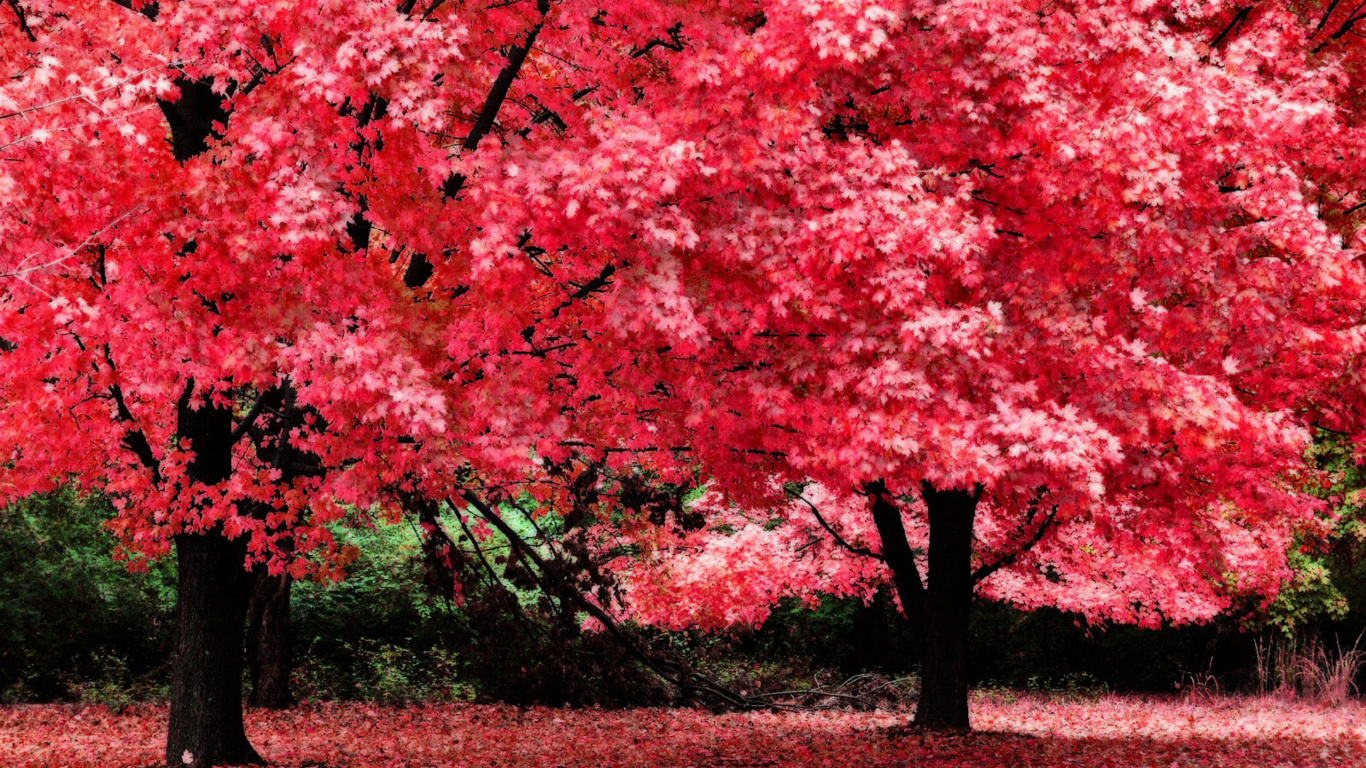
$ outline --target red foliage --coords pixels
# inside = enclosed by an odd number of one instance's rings
[[[903,494],[922,482],[986,489],[976,531],[984,561],[1029,538],[1028,509],[1055,510],[1058,523],[1037,548],[983,585],[995,597],[1139,623],[1203,618],[1227,606],[1226,589],[1274,592],[1292,524],[1310,518],[1318,502],[1283,482],[1302,465],[1305,415],[1342,401],[1321,393],[1360,348],[1362,164],[1359,47],[1346,36],[1355,19],[1276,2],[1246,14],[1233,3],[1073,2],[1033,13],[981,2],[678,2],[435,3],[418,18],[388,2],[236,3],[167,0],[145,15],[103,0],[59,4],[23,2],[0,56],[0,235],[0,501],[72,481],[113,493],[120,512],[111,524],[132,557],[164,555],[177,533],[211,530],[251,537],[251,558],[332,576],[351,554],[334,548],[330,523],[408,492],[450,497],[471,477],[508,485],[581,453],[618,467],[653,462],[682,473],[701,467],[732,497],[751,501],[782,479],[815,479],[842,497],[878,477]],[[234,407],[230,478],[207,485],[186,473],[198,445],[179,429],[183,407]],[[208,97],[210,86],[226,100],[200,151],[170,152],[167,114]],[[803,588],[866,589],[849,569],[811,568]],[[710,602],[715,581],[694,579],[701,613],[733,619]],[[402,269],[418,253],[433,273],[414,290]],[[762,582],[746,593],[767,601],[778,592]]]
[[[423,768],[479,766],[617,766],[624,768],[675,766],[869,766],[1031,766],[1035,768],[1134,766],[1184,767],[1189,766],[1366,766],[1366,709],[1359,703],[1335,710],[1269,700],[1230,700],[1207,703],[1115,696],[1088,703],[1025,697],[1011,703],[985,698],[975,707],[973,735],[920,735],[899,730],[904,713],[737,714],[716,716],[692,710],[576,711],[457,705],[386,707],[363,704],[326,704],[285,712],[252,711],[248,722],[262,753],[278,766],[345,768]],[[10,768],[133,768],[155,763],[160,753],[164,709],[147,705],[119,715],[98,707],[31,706],[0,709],[0,763]]]
[[[167,0],[146,16],[103,0],[65,4],[21,2],[0,60],[0,230],[8,246],[0,258],[0,500],[72,480],[115,493],[121,510],[113,525],[133,555],[159,556],[178,532],[215,529],[252,536],[253,558],[317,558],[331,572],[329,527],[347,502],[368,510],[399,488],[443,496],[462,469],[497,482],[523,478],[530,455],[559,462],[582,450],[626,464],[678,448],[733,490],[768,481],[751,459],[783,453],[787,472],[845,490],[881,476],[902,492],[927,479],[945,487],[987,486],[984,533],[1005,541],[1036,488],[1097,551],[1060,564],[1083,577],[1113,571],[1108,548],[1165,564],[1182,578],[1150,585],[1121,583],[1094,602],[1150,604],[1182,583],[1222,574],[1220,523],[1257,542],[1283,539],[1279,519],[1306,514],[1311,500],[1285,490],[1276,475],[1296,467],[1306,437],[1296,417],[1357,347],[1361,300],[1359,55],[1344,8],[1324,19],[1291,2],[1240,13],[1234,3],[1075,2],[1034,12],[979,2],[678,2],[435,3],[418,18],[388,2],[236,3]],[[176,428],[180,404],[236,406],[231,478],[205,487],[185,475],[193,450]],[[200,152],[178,163],[167,143],[167,112],[208,96],[209,84],[227,99]],[[1026,601],[1053,601],[1037,578],[1001,589]],[[287,388],[298,423],[253,399]],[[491,133],[487,128],[503,71],[518,76]],[[415,253],[434,270],[415,292],[401,276]],[[1273,562],[1227,567],[1273,583],[1284,571]],[[283,474],[282,443],[316,460]],[[1082,551],[1074,540],[1055,540],[1053,560]],[[508,52],[536,41],[525,68]]]

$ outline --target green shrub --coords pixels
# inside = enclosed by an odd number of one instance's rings
[[[139,693],[155,693],[157,680],[164,680],[170,644],[174,598],[174,564],[154,564],[148,574],[133,574],[111,557],[115,541],[103,524],[114,513],[105,499],[68,489],[29,498],[0,510],[0,700],[11,702],[106,696],[118,685]]]

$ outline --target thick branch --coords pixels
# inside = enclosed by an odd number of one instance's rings
[[[231,434],[230,442],[235,445],[250,429],[261,414],[268,408],[278,408],[283,404],[287,390],[281,386],[275,386],[259,396],[252,408],[240,421]]]
[[[143,4],[139,7],[135,7],[135,0],[113,0],[111,1],[120,6],[137,12],[145,16],[149,19],[155,20],[159,14],[159,3],[154,1]]]
[[[865,484],[865,491],[870,497],[872,514],[880,537],[883,559],[892,572],[894,583],[906,614],[917,616],[923,613],[925,590],[913,552],[907,539],[900,511],[889,498],[885,483],[880,480]]]
[[[524,43],[514,46],[508,54],[507,63],[498,75],[470,132],[461,146],[463,152],[476,149],[482,138],[492,130],[498,114],[532,47],[544,24],[544,20],[550,9],[549,0],[539,0],[537,7],[542,17],[530,31]],[[455,199],[466,182],[465,175],[453,172],[444,182],[442,188],[443,196],[447,199]]]
[[[1248,17],[1253,9],[1252,6],[1244,6],[1237,9],[1233,18],[1229,23],[1210,44],[1210,50],[1216,50],[1226,42],[1237,29]]]
[[[1342,0],[1331,0],[1324,12],[1314,31],[1315,34],[1322,31],[1325,27],[1341,1]]]
[[[1330,35],[1311,51],[1315,54],[1319,53],[1331,43],[1352,32],[1357,24],[1366,18],[1366,13],[1363,13],[1363,8],[1366,8],[1366,0],[1365,0],[1349,12],[1343,23]],[[1324,21],[1328,18],[1325,14]]]
[[[29,26],[27,22],[26,10],[19,4],[18,0],[7,0],[7,3],[16,15],[19,27],[22,33],[32,42],[37,42],[37,38]]]

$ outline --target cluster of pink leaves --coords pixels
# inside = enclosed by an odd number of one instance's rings
[[[977,532],[981,564],[1028,537],[1025,509],[1056,507],[1061,524],[1032,552],[984,583],[981,591],[1029,607],[1051,603],[1095,617],[1151,624],[1209,618],[1242,594],[1275,592],[1294,526],[1313,526],[1314,501],[1293,486],[1307,436],[1302,415],[1343,427],[1358,411],[1354,383],[1335,414],[1324,396],[1359,343],[1361,233],[1349,214],[1360,197],[1339,175],[1362,143],[1352,56],[1315,57],[1320,41],[1298,8],[1259,8],[1226,48],[1209,49],[1234,9],[1223,4],[1070,6],[1036,17],[970,3],[938,3],[921,30],[886,42],[896,55],[867,54],[836,77],[860,108],[847,110],[827,91],[821,116],[844,115],[880,144],[792,146],[790,153],[841,152],[858,176],[791,176],[785,161],[759,189],[736,182],[729,192],[743,202],[745,227],[722,230],[714,251],[733,250],[728,275],[759,266],[761,278],[712,281],[705,298],[688,305],[692,320],[760,361],[752,375],[731,377],[735,412],[760,413],[790,431],[766,436],[796,470],[844,495],[862,479],[882,477],[905,493],[927,478],[944,487],[986,486]],[[655,561],[622,563],[645,592],[635,603],[644,619],[675,626],[761,619],[764,608],[731,609],[690,587],[711,582],[770,605],[780,592],[809,596],[818,578],[833,592],[849,592],[849,569],[809,562],[839,551],[810,541],[810,520],[775,526],[771,518],[806,514],[802,505],[781,503],[722,515],[712,535],[682,532],[656,541]],[[723,181],[747,156],[740,144],[703,159],[699,173]],[[858,501],[845,498],[825,512],[849,531],[867,530]],[[720,137],[745,130],[716,120],[698,132]],[[723,553],[742,565],[729,574],[715,566]]]
[[[505,4],[349,2],[158,2],[155,20],[105,0],[31,1],[0,55],[0,235],[8,243],[0,261],[0,501],[75,477],[120,499],[114,527],[135,555],[162,555],[176,533],[222,526],[279,567],[331,566],[329,523],[416,490],[440,499],[471,475],[496,486],[540,479],[543,465],[584,453],[687,478],[700,466],[719,491],[756,509],[786,480],[818,480],[852,517],[861,483],[881,477],[902,493],[928,479],[942,487],[985,486],[982,558],[1010,545],[1029,504],[1058,509],[1058,532],[986,587],[1025,605],[1059,601],[1093,615],[1148,622],[1205,617],[1228,603],[1227,588],[1274,590],[1289,532],[1318,509],[1285,478],[1301,466],[1306,413],[1351,428],[1329,405],[1354,405],[1361,389],[1343,375],[1366,301],[1354,218],[1364,151],[1356,51],[1301,4],[1078,2],[1032,10],[976,0],[882,2],[593,0]],[[178,399],[197,406],[289,384],[312,419],[283,437],[328,469],[288,483],[243,439],[229,481],[203,488],[185,476],[191,448],[174,439]],[[181,165],[171,157],[161,108],[178,78],[213,79],[230,115],[204,153]],[[711,526],[726,538],[677,546],[699,569],[726,559],[756,579],[794,556],[811,526],[796,523],[771,544],[749,527]],[[516,48],[536,36],[490,138],[467,151],[458,148]],[[860,566],[839,561],[800,568],[797,590],[866,591]],[[419,253],[434,273],[415,291],[400,278]],[[157,469],[128,449],[130,429],[147,436]],[[361,212],[375,229],[359,248],[346,226]],[[710,605],[706,622],[757,619]],[[267,517],[242,514],[244,500],[274,506]],[[771,602],[774,586],[754,583],[744,594]]]
[[[1359,705],[1326,709],[1274,701],[1229,700],[1210,705],[1159,699],[1107,697],[1090,703],[1027,697],[1009,703],[986,698],[975,704],[975,735],[918,735],[901,732],[904,713],[737,714],[717,716],[691,710],[579,711],[453,705],[394,707],[337,703],[278,713],[252,711],[247,721],[263,754],[283,768],[324,765],[340,768],[442,768],[448,766],[663,768],[667,766],[845,766],[849,768],[902,765],[948,768],[1013,764],[1038,768],[1197,768],[1302,768],[1315,765],[1348,768],[1366,765],[1366,714]],[[36,706],[0,709],[0,761],[12,768],[137,768],[158,762],[164,711],[145,705],[117,715],[104,708]]]
[[[823,596],[855,596],[869,600],[885,576],[881,562],[840,548],[805,509],[776,509],[763,516],[730,504],[713,490],[691,504],[693,510],[705,515],[708,527],[689,532],[663,526],[618,537],[605,528],[596,544],[604,552],[629,542],[637,546],[605,562],[604,567],[616,575],[622,587],[623,614],[636,620],[673,629],[701,628],[715,630],[733,626],[760,626],[780,599],[797,596],[816,603]],[[818,486],[807,490],[802,503],[821,504],[825,516],[842,526],[844,539],[866,547],[876,539],[864,500],[834,497]]]
[[[863,497],[837,494],[815,484],[785,506],[751,509],[731,504],[713,491],[692,502],[691,511],[706,515],[707,528],[689,531],[669,525],[620,535],[620,526],[600,526],[596,547],[604,553],[618,553],[603,564],[623,585],[621,615],[650,624],[676,629],[761,625],[781,599],[796,597],[814,605],[827,595],[869,599],[889,575],[875,555],[882,549]],[[1165,621],[1180,623],[1206,620],[1227,609],[1232,599],[1276,594],[1291,526],[1246,526],[1234,509],[1221,505],[1190,526],[1172,530],[1149,529],[1139,509],[1110,510],[1112,528],[1101,533],[1093,520],[1078,520],[1052,533],[1025,555],[1027,562],[1047,565],[1046,577],[1040,568],[1002,568],[984,580],[978,593],[1028,609],[1050,606],[1096,619],[1156,626]],[[1018,546],[1021,535],[1013,519],[987,502],[976,532],[980,559],[989,562]],[[926,551],[930,534],[918,505],[909,504],[905,533],[913,549]],[[1195,552],[1217,553],[1216,570],[1196,558]]]

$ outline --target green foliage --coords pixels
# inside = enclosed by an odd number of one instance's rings
[[[423,590],[421,553],[417,533],[408,523],[381,523],[371,528],[342,528],[335,534],[361,551],[361,558],[349,568],[347,578],[336,584],[296,583],[292,597],[291,631],[293,635],[295,694],[302,699],[360,699],[396,702],[426,700],[466,700],[472,697],[472,688],[461,680],[461,665],[453,647],[461,634],[449,607]]]
[[[154,694],[164,676],[164,666],[170,646],[174,590],[174,565],[154,565],[148,574],[133,574],[111,558],[115,540],[102,524],[113,514],[106,500],[68,489],[24,500],[0,511],[0,699],[9,702],[84,697],[113,700],[116,689],[127,695]]]
[[[1366,629],[1366,466],[1360,463],[1350,440],[1342,436],[1324,432],[1318,435],[1307,456],[1323,471],[1325,482],[1311,489],[1328,502],[1333,520],[1327,536],[1304,537],[1289,555],[1294,574],[1265,616],[1265,622],[1290,638],[1305,628],[1329,626],[1348,634]]]
[[[476,697],[520,704],[597,704],[613,706],[661,701],[659,692],[635,670],[616,641],[606,635],[582,632],[577,613],[561,611],[507,556],[507,544],[496,537],[480,545],[491,570],[466,571],[461,578],[464,603],[458,607],[433,596],[425,585],[441,576],[427,572],[418,532],[407,523],[379,524],[372,528],[337,532],[362,553],[345,580],[335,585],[299,584],[293,602],[297,694],[304,699],[465,700]],[[537,533],[531,522],[509,515],[510,523],[525,537]],[[458,530],[458,523],[446,519],[447,529]]]
[[[419,655],[412,648],[413,642],[383,642],[368,638],[353,642],[343,642],[331,658],[305,653],[296,666],[293,680],[296,694],[303,699],[349,699],[399,703],[421,701],[469,701],[475,697],[475,688],[460,679],[458,660],[455,653],[434,647]]]
[[[337,584],[323,584],[305,581],[296,583],[293,591],[292,618],[296,645],[316,648],[317,644],[334,641],[341,645],[349,638],[394,639],[411,638],[415,628],[439,609],[438,603],[422,589],[422,569],[417,534],[406,524],[380,524],[371,528],[339,528],[334,534],[346,544],[357,547],[362,555],[348,570],[347,577]]]
[[[1295,550],[1289,553],[1289,562],[1294,574],[1278,595],[1266,616],[1265,621],[1280,630],[1285,637],[1293,637],[1298,629],[1323,618],[1338,620],[1346,618],[1352,606],[1337,584],[1342,575],[1335,576],[1332,556]]]
[[[525,704],[622,706],[670,701],[674,693],[638,668],[607,633],[582,633],[580,615],[540,592],[497,537],[482,544],[489,569],[463,576],[465,604],[455,606],[434,596],[418,532],[407,522],[337,530],[336,534],[362,553],[344,581],[334,585],[301,582],[294,586],[292,625],[296,693],[300,699],[359,699],[388,701],[493,699]],[[131,574],[111,557],[114,541],[102,525],[112,512],[105,500],[65,490],[0,509],[0,702],[75,699],[121,707],[134,701],[165,696],[165,667],[171,647],[174,563],[153,564],[150,574]],[[1089,628],[1057,610],[1023,613],[1002,605],[981,602],[974,608],[971,654],[975,681],[1022,690],[1050,690],[1083,697],[1099,690],[1173,690],[1195,670],[1236,684],[1254,670],[1253,636],[1233,622],[1152,632],[1128,627]],[[708,676],[752,693],[831,685],[868,670],[896,679],[916,671],[920,629],[900,616],[894,602],[884,593],[869,605],[855,599],[826,599],[814,608],[793,600],[783,603],[763,627],[720,635],[633,629],[641,640],[683,659]],[[1366,575],[1362,573],[1366,475],[1343,446],[1320,444],[1318,456],[1339,478],[1325,492],[1342,514],[1333,537],[1291,554],[1297,576],[1265,620],[1284,632],[1327,622],[1344,628],[1361,621]],[[530,541],[555,532],[508,514],[508,522]],[[444,521],[459,540],[459,524]]]

